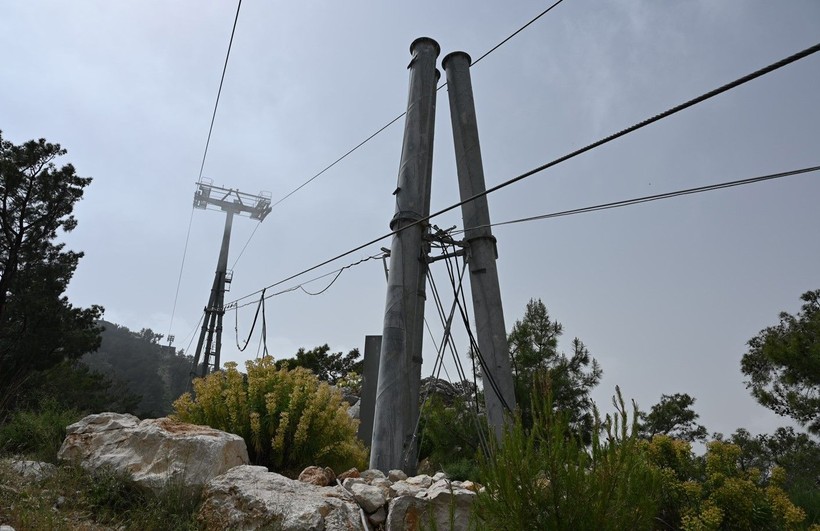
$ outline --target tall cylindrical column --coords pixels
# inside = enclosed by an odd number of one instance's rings
[[[418,410],[423,332],[423,312],[426,282],[426,262],[423,249],[426,224],[411,225],[429,214],[435,110],[436,86],[439,74],[435,66],[441,48],[433,39],[420,38],[411,43],[411,52],[409,93],[401,158],[396,191],[396,212],[390,224],[391,230],[399,230],[392,241],[372,441],[370,467],[386,472],[391,469],[415,470],[416,458],[413,436]]]
[[[488,422],[500,440],[505,419],[505,409],[515,409],[514,388],[496,262],[497,256],[496,241],[491,231],[488,204],[486,195],[461,205],[470,274],[470,279],[478,345],[485,364],[482,370]],[[471,58],[465,52],[454,52],[444,57],[442,65],[446,73],[461,201],[466,200],[486,191],[470,73]]]

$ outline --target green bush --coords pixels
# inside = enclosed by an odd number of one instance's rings
[[[181,421],[202,424],[240,435],[245,439],[252,462],[289,475],[296,475],[307,465],[328,466],[338,470],[365,466],[367,454],[366,449],[356,437],[358,423],[349,417],[339,391],[322,382],[309,370],[297,367],[293,371],[285,367],[277,369],[270,357],[246,362],[247,375],[238,372],[235,363],[226,363],[225,370],[194,381],[195,398],[188,392],[174,402],[175,416]]]
[[[480,439],[487,438],[488,429],[483,417],[478,418],[461,397],[457,398],[451,406],[447,406],[439,395],[433,394],[424,404],[422,410],[422,420],[420,428],[420,458],[429,460],[430,466],[437,471],[444,471],[452,480],[476,480],[479,476],[478,457],[481,451]],[[480,428],[484,433],[479,433]]]
[[[63,409],[53,401],[46,401],[38,411],[21,410],[12,413],[7,423],[0,427],[0,449],[7,453],[14,454],[24,454],[38,461],[56,462],[57,453],[65,437],[65,428],[83,417],[81,413],[72,409]]]
[[[785,530],[800,528],[805,519],[805,512],[791,501],[782,487],[786,477],[785,469],[774,467],[766,479],[758,468],[740,466],[742,449],[737,445],[722,441],[708,442],[706,455],[701,458],[695,457],[688,442],[673,439],[662,434],[646,443],[647,453],[652,463],[660,469],[663,479],[661,491],[663,501],[659,519],[668,527],[692,531],[750,529]]]
[[[490,456],[481,461],[482,479],[487,490],[479,495],[473,507],[481,528],[496,530],[594,530],[652,529],[659,501],[657,493],[661,478],[656,468],[650,465],[641,442],[638,438],[634,412],[631,424],[619,391],[614,401],[617,413],[602,420],[595,410],[591,444],[585,445],[566,414],[554,411],[549,397],[542,403],[533,403],[532,429],[526,429],[519,418],[506,430],[501,447],[494,447]]]
[[[810,525],[816,525],[816,529],[820,530],[820,491],[815,481],[807,480],[804,479],[793,483],[787,490],[790,499],[794,504],[802,509],[806,514],[806,520],[803,522],[807,529]]]

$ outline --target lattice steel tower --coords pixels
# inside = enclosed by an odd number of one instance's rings
[[[237,190],[218,187],[204,180],[197,183],[198,188],[194,196],[194,207],[204,209],[213,208],[226,212],[226,219],[217,267],[208,303],[204,310],[205,314],[195,354],[193,369],[194,373],[202,359],[202,366],[200,375],[204,377],[212,370],[218,370],[220,366],[222,324],[224,313],[224,296],[232,280],[232,272],[227,270],[228,255],[233,216],[245,214],[261,223],[271,210],[271,196],[263,192],[258,195],[246,194]]]

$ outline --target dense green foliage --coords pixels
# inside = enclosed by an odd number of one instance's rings
[[[652,529],[658,507],[661,478],[658,469],[648,462],[644,446],[638,437],[635,414],[631,422],[619,393],[615,401],[616,413],[602,420],[593,410],[592,438],[588,447],[576,431],[569,415],[556,410],[549,397],[541,402],[533,402],[531,427],[527,428],[519,417],[505,433],[502,444],[494,449],[490,456],[482,460],[482,478],[486,491],[479,495],[475,507],[476,513],[485,528],[493,530],[599,530]]]
[[[120,380],[108,377],[91,369],[80,360],[67,360],[49,369],[32,373],[23,386],[16,402],[17,410],[40,411],[44,404],[59,403],[62,408],[75,410],[85,413],[96,413],[106,411],[125,413],[134,413],[141,398],[129,392],[126,384]]]
[[[697,440],[704,440],[708,434],[707,429],[696,422],[699,416],[692,408],[695,399],[687,394],[677,393],[673,395],[661,395],[661,401],[650,409],[649,413],[639,412],[641,436],[650,439],[656,435],[667,435],[690,442]]]
[[[483,417],[477,417],[474,407],[469,406],[463,397],[458,397],[449,406],[438,394],[432,394],[423,406],[420,430],[420,439],[419,458],[428,461],[431,471],[444,471],[451,479],[458,480],[475,479],[479,477],[478,459],[483,450],[480,441],[485,440],[489,431]]]
[[[773,468],[765,479],[758,468],[745,469],[740,465],[742,452],[739,446],[723,441],[713,441],[707,444],[707,454],[702,458],[694,457],[688,442],[660,435],[647,444],[648,454],[652,463],[661,470],[663,479],[662,495],[663,503],[658,519],[668,528],[690,531],[705,530],[734,530],[745,529],[788,530],[798,528],[805,520],[805,512],[791,502],[782,487],[785,479],[785,471],[778,467]]]
[[[361,374],[363,366],[358,349],[353,349],[345,355],[341,352],[331,353],[329,345],[325,344],[310,350],[299,348],[294,358],[281,359],[276,361],[276,367],[281,368],[286,366],[290,368],[302,367],[310,370],[321,380],[335,385],[347,377],[349,373]]]
[[[743,373],[748,379],[745,383],[759,403],[781,415],[789,416],[815,434],[820,434],[820,290],[805,292],[801,297],[804,303],[797,317],[782,311],[779,325],[766,328],[748,342],[749,350],[742,358],[741,367]]]
[[[151,329],[144,328],[138,332],[133,332],[126,327],[102,321],[102,341],[98,350],[83,357],[81,361],[93,370],[124,383],[128,393],[138,396],[138,404],[131,407],[137,415],[145,417],[160,417],[172,412],[172,402],[189,389],[193,361],[191,357],[179,353],[173,348],[159,344],[163,335],[154,333]]]
[[[64,249],[64,243],[54,243],[59,234],[73,230],[78,223],[71,213],[92,179],[79,177],[71,163],[58,168],[53,162],[67,152],[57,144],[49,143],[42,139],[18,145],[3,139],[0,133],[0,367],[0,410],[15,408],[11,402],[33,372],[47,369],[67,359],[75,359],[99,346],[99,331],[95,323],[102,313],[102,308],[97,306],[86,309],[73,307],[63,295],[83,254]]]
[[[764,434],[753,436],[745,429],[738,429],[728,441],[739,447],[741,452],[738,461],[740,468],[745,471],[756,469],[767,479],[775,468],[781,468],[785,474],[783,487],[792,501],[806,512],[808,522],[820,525],[820,492],[817,483],[820,478],[820,445],[806,434],[797,432],[791,427],[780,427],[772,434]]]
[[[175,416],[185,422],[208,425],[214,428],[240,435],[245,439],[252,462],[286,474],[295,475],[308,465],[328,466],[336,470],[365,466],[366,450],[356,436],[358,422],[349,417],[339,391],[322,382],[310,371],[300,367],[290,370],[286,367],[277,369],[271,358],[266,357],[246,362],[247,376],[237,371],[235,362],[226,364],[225,370],[194,381],[195,398],[188,392],[174,402]]]
[[[41,404],[38,411],[20,410],[13,413],[8,421],[0,427],[0,452],[15,455],[29,455],[35,460],[53,463],[57,463],[57,453],[66,435],[66,427],[82,418],[83,414],[76,410],[63,408],[55,402],[49,401]]]
[[[580,339],[575,338],[572,343],[572,351],[570,355],[558,351],[558,340],[564,331],[561,323],[552,320],[542,300],[531,299],[527,304],[523,318],[515,322],[508,338],[517,402],[525,426],[531,422],[530,403],[541,401],[543,397],[533,397],[531,393],[536,387],[532,384],[536,376],[547,382],[554,407],[568,415],[569,421],[575,430],[589,435],[593,422],[593,404],[590,394],[592,390],[600,381],[602,370]]]

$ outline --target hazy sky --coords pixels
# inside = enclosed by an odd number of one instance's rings
[[[508,330],[531,298],[540,298],[566,329],[562,350],[578,335],[601,363],[605,376],[594,397],[606,408],[616,385],[646,409],[666,393],[687,392],[697,398],[696,409],[710,431],[769,431],[786,422],[755,403],[744,386],[739,364],[747,340],[777,320],[778,311],[798,311],[800,293],[820,287],[820,173],[614,210],[495,228],[500,256],[498,264]],[[70,248],[86,252],[67,293],[75,305],[103,304],[108,321],[168,333],[194,191],[236,7],[235,1],[8,0],[0,4],[0,130],[14,143],[41,137],[62,144],[79,174],[95,178],[75,212],[80,226],[66,238]],[[819,42],[820,5],[817,1],[711,0],[567,0],[475,66],[472,73],[487,184],[491,186]],[[550,4],[536,1],[282,2],[244,0],[203,175],[216,184],[252,193],[267,189],[276,201],[406,109],[410,42],[421,35],[437,39],[444,54],[462,49],[477,58]],[[820,164],[820,56],[815,55],[489,196],[491,218],[500,221]],[[276,207],[260,227],[236,266],[229,300],[250,293],[387,232],[392,213],[403,126],[402,119],[325,174]],[[328,343],[335,351],[363,346],[364,335],[381,333],[385,288],[383,264],[375,260],[348,271],[323,295],[310,298],[299,290],[267,301],[269,347],[277,357],[292,356],[296,349]],[[178,347],[186,348],[209,296],[225,215],[196,209],[172,331]],[[443,89],[438,96],[432,207],[434,211],[459,200],[447,97]],[[236,353],[233,311],[225,316],[223,361],[256,356],[257,336],[245,354]],[[234,261],[257,223],[245,218],[235,220],[230,263]],[[308,275],[305,280],[376,253],[386,240]],[[238,314],[240,336],[248,333],[253,307]],[[433,221],[441,227],[461,224],[457,210]],[[429,336],[424,346],[427,372],[434,356]],[[427,304],[431,327],[440,336],[432,304]],[[444,265],[436,263],[433,272],[444,286]],[[320,291],[326,280],[307,286]]]

